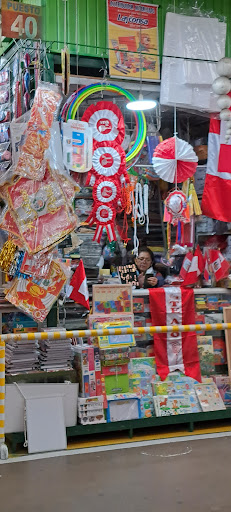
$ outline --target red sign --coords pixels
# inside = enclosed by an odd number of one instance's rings
[[[1,10],[2,18],[2,35],[5,37],[17,39],[23,38],[34,39],[41,39],[41,34],[42,8],[36,5],[24,4],[20,2],[10,1],[6,0],[2,0],[2,6]]]

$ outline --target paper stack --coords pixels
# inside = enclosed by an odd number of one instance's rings
[[[215,18],[187,16],[168,12],[166,18],[162,69],[160,103],[163,105],[172,105],[176,104],[179,107],[191,109],[198,109],[204,111],[218,111],[217,104],[217,97],[213,94],[211,86],[217,76],[216,67],[216,62],[225,56],[226,23],[222,22]]]
[[[25,341],[22,340],[18,341],[6,342],[5,355],[5,362],[6,374],[12,374],[28,372],[34,370],[38,368],[38,358],[37,341]]]
[[[71,339],[56,339],[54,340],[43,340],[39,341],[39,361],[41,370],[48,370],[69,369],[73,367],[71,363],[73,356],[72,357]]]

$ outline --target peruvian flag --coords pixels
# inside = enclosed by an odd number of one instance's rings
[[[209,217],[226,222],[231,222],[231,204],[230,200],[231,196],[231,167],[230,163],[231,159],[231,139],[228,144],[225,144],[226,122],[215,119],[211,119],[210,124],[208,142],[208,154],[207,169],[204,189],[201,206],[203,214]]]
[[[186,279],[185,278],[188,272],[192,262],[193,257],[193,253],[189,251],[185,256],[185,258],[184,258],[180,272],[180,274],[179,274],[182,279]]]
[[[163,381],[170,373],[178,370],[198,381],[201,381],[200,365],[197,344],[197,337],[195,332],[172,332],[170,333],[158,333],[154,334],[154,346],[157,369],[157,371]],[[169,287],[149,290],[150,306],[152,322],[152,326],[169,326],[189,324],[195,324],[194,293],[192,289],[187,289],[173,286]]]
[[[215,278],[216,282],[228,276],[230,265],[227,260],[223,257],[222,253],[218,250],[212,250],[211,248],[210,253],[210,262]]]
[[[89,294],[87,285],[87,281],[84,266],[82,260],[80,260],[79,264],[75,272],[72,277],[68,291],[68,296],[77,303],[80,304],[89,310],[90,310],[89,299]]]
[[[209,273],[209,267],[208,256],[206,252],[204,259],[204,278],[207,282],[208,281],[210,276]]]
[[[184,280],[183,285],[184,286],[193,284],[197,282],[199,276],[200,276],[204,269],[204,259],[199,246],[198,244],[195,251],[189,268]]]

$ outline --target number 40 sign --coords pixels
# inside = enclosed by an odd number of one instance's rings
[[[20,38],[39,39],[41,38],[41,31],[42,11],[41,7],[36,5],[24,4],[24,3],[6,0],[2,0],[1,15],[2,13],[2,35],[9,38],[20,39]]]

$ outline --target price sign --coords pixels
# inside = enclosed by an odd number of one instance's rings
[[[41,38],[41,31],[42,11],[41,7],[36,5],[24,4],[20,2],[10,1],[6,0],[2,0],[2,6],[1,10],[2,16],[2,35],[9,38],[20,39],[20,38],[37,39]]]

